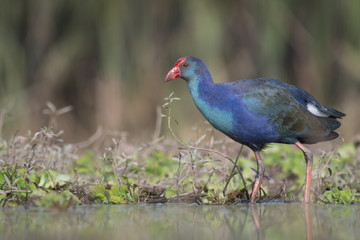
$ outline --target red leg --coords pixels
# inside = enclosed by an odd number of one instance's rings
[[[265,169],[259,151],[256,151],[254,152],[257,163],[257,174],[256,176],[254,185],[250,200],[250,203],[253,204],[255,203],[255,199],[258,193],[261,186],[262,181]]]
[[[306,203],[310,202],[310,197],[311,179],[312,170],[313,160],[313,156],[311,151],[304,146],[299,142],[296,142],[295,145],[304,153],[306,164],[306,172],[305,185],[304,202]]]

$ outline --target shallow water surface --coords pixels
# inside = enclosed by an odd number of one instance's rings
[[[263,203],[253,205],[243,204],[220,206],[201,206],[193,204],[156,204],[122,205],[117,206],[103,205],[82,206],[62,212],[33,209],[26,210],[22,208],[12,209],[0,209],[0,239],[107,239],[254,239],[348,239],[359,239],[360,233],[360,206],[356,205],[348,206],[337,206],[305,204]]]

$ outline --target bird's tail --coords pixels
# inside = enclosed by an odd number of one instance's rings
[[[309,135],[300,137],[299,140],[302,143],[310,144],[314,144],[319,142],[328,141],[336,138],[340,135],[336,132],[333,131],[335,130],[341,126],[341,123],[335,119],[333,118],[321,117],[317,117],[318,119],[329,131],[327,135],[321,135],[323,136],[315,135]]]
[[[317,117],[320,122],[330,130],[333,131],[337,129],[341,126],[341,123],[334,118],[321,117]]]

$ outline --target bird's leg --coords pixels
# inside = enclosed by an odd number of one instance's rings
[[[295,144],[304,154],[305,159],[306,163],[306,172],[305,185],[304,202],[306,203],[310,202],[310,197],[311,179],[312,170],[313,160],[313,156],[312,152],[300,143],[301,142],[296,142]]]
[[[254,151],[255,156],[257,163],[257,174],[256,176],[254,185],[250,200],[250,203],[253,204],[255,203],[255,199],[259,191],[263,177],[265,169],[259,151]]]
[[[242,180],[244,187],[247,199],[248,201],[250,197],[249,196],[245,180],[240,169],[237,165],[238,160],[242,151],[244,145],[241,145],[240,151],[239,151],[235,161],[233,164],[233,167],[228,180],[225,185],[224,189],[223,190],[223,195],[226,196],[226,190],[229,183],[232,178],[232,177],[236,175],[236,173],[234,173],[236,167],[237,169],[239,174]]]

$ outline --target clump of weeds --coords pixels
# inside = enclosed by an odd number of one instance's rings
[[[122,204],[148,202],[187,202],[203,204],[227,204],[248,201],[256,171],[256,165],[251,152],[237,143],[218,133],[207,123],[197,125],[192,129],[196,134],[195,139],[184,142],[176,135],[172,123],[178,124],[171,112],[174,103],[179,100],[171,94],[157,110],[157,120],[152,138],[143,144],[134,144],[129,141],[129,136],[124,132],[105,132],[100,127],[93,136],[81,143],[67,144],[62,139],[63,131],[55,129],[58,117],[71,110],[69,106],[58,110],[52,103],[47,103],[47,109],[43,111],[49,118],[49,125],[34,133],[29,132],[23,136],[15,134],[8,140],[2,139],[0,130],[0,204],[4,207],[23,205],[28,207],[33,206],[49,209],[65,210],[80,204]],[[359,150],[352,144],[342,144],[338,149],[315,155],[312,190],[313,201],[334,204],[351,204],[359,202]],[[280,200],[293,202],[301,200],[305,174],[305,165],[302,153],[289,145],[273,144],[262,153],[266,170],[260,197],[262,201]],[[166,124],[171,136],[166,138],[161,135],[162,121]],[[3,121],[4,114],[0,114],[0,125]],[[90,147],[97,143],[97,148]]]

